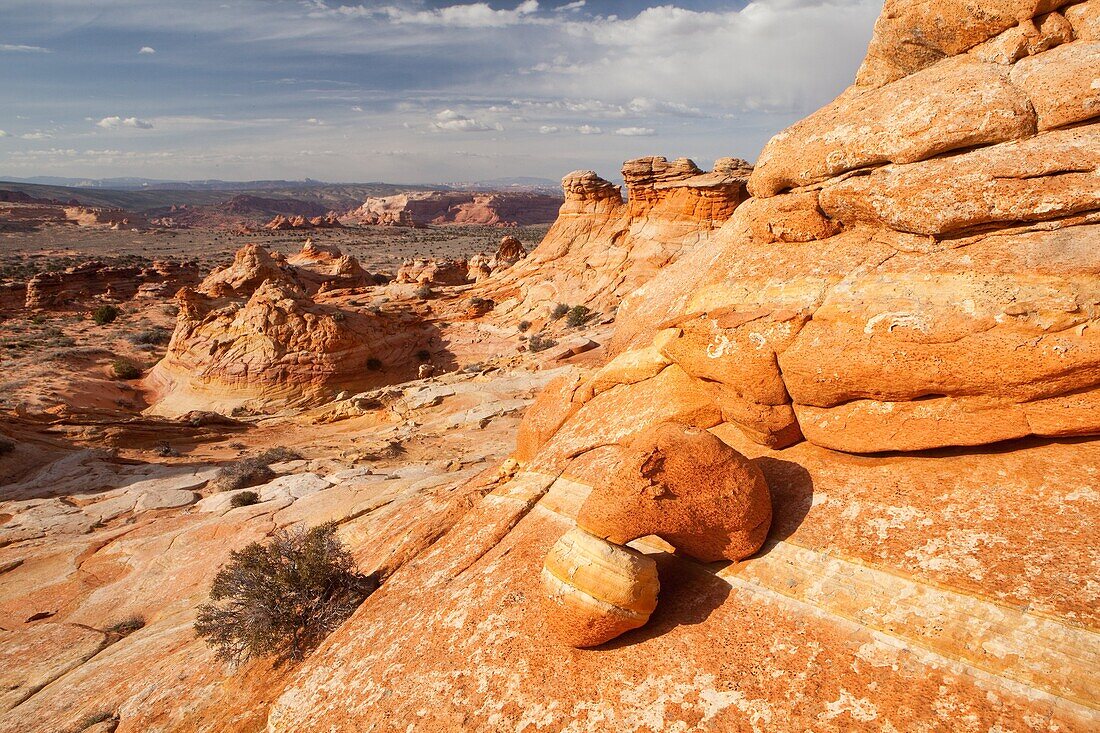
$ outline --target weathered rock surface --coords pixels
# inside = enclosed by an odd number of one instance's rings
[[[585,305],[594,311],[614,309],[623,298],[683,254],[703,246],[747,196],[745,186],[750,167],[742,161],[721,158],[712,173],[704,173],[689,159],[670,162],[660,156],[629,161],[622,167],[629,199],[624,202],[619,188],[589,171],[574,171],[562,179],[565,201],[553,226],[536,249],[505,272],[478,283],[477,291],[497,301],[497,315],[517,321],[522,319],[545,321],[554,304]]]
[[[961,8],[889,3],[856,87],[768,142],[747,185],[755,197],[739,207],[709,246],[683,257],[623,301],[611,353],[650,346],[660,332],[662,354],[711,391],[725,418],[759,443],[780,447],[802,437],[839,450],[869,452],[990,443],[1030,435],[1062,436],[1100,433],[1095,407],[1100,399],[1100,157],[1097,49],[1086,31],[1097,10],[1088,4],[1069,6],[1064,17],[1050,8],[985,6],[977,21]],[[922,38],[918,53],[898,38]],[[883,57],[894,42],[904,47]]]
[[[12,290],[22,289],[22,306],[31,309],[83,308],[101,301],[125,301],[140,295],[169,294],[182,287],[194,285],[200,280],[198,266],[193,262],[157,261],[148,266],[112,266],[100,261],[90,261],[80,265],[62,270],[38,273],[23,286],[15,285]]]
[[[577,515],[578,528],[620,546],[647,535],[656,535],[683,553],[702,561],[740,560],[755,553],[763,543],[771,523],[771,499],[761,470],[742,455],[705,430],[671,422],[659,424],[634,437],[624,445],[609,481],[594,488]]]
[[[449,224],[506,225],[525,225],[547,223],[554,220],[561,199],[544,194],[521,192],[488,192],[432,191],[428,192],[412,192],[390,196],[369,198],[361,206],[342,217],[343,221],[367,225],[402,226],[419,226]]]
[[[607,542],[580,529],[573,529],[561,537],[546,556],[541,575],[546,597],[544,601],[547,623],[561,642],[574,647],[597,646],[645,624],[656,606],[660,584],[655,561],[635,550]]]
[[[395,282],[400,283],[410,283],[434,285],[460,285],[466,283],[469,271],[467,263],[460,260],[446,261],[442,262],[426,258],[405,261],[396,273]]]
[[[195,290],[182,289],[176,298],[180,308],[177,324],[166,354],[145,379],[158,398],[151,409],[155,414],[176,415],[197,409],[214,410],[227,414],[233,410],[309,405],[327,399],[344,390],[359,392],[386,382],[415,375],[416,362],[413,356],[429,337],[415,316],[345,309],[314,299],[326,290],[364,283],[366,274],[355,260],[336,251],[309,245],[290,262],[275,257],[254,244],[239,250],[232,265],[209,275]]]

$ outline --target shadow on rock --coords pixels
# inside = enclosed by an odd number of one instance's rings
[[[771,527],[766,543],[759,554],[766,554],[775,543],[791,536],[802,523],[809,512],[813,501],[813,481],[809,472],[799,464],[794,462],[765,456],[753,460],[763,473],[768,484],[771,496],[773,514]]]

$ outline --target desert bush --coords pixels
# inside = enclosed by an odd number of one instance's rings
[[[298,460],[303,458],[301,454],[290,448],[283,446],[275,446],[265,450],[257,456],[257,459],[268,465],[275,463],[280,463]]]
[[[582,325],[590,319],[592,314],[589,308],[583,305],[576,305],[569,309],[566,319],[566,324],[571,327],[578,327]]]
[[[525,332],[530,329],[531,325],[530,321],[523,320],[518,323],[517,326],[518,331]]]
[[[15,442],[0,435],[0,456],[14,451],[16,444]]]
[[[427,362],[431,360],[431,352],[425,349],[420,349],[422,350],[417,351],[415,356],[419,362]]]
[[[469,302],[469,308],[476,311],[487,311],[493,309],[495,306],[495,300],[478,297],[472,297]]]
[[[127,636],[139,630],[144,627],[146,623],[142,616],[133,615],[106,628],[105,631],[123,637]]]
[[[169,343],[172,334],[167,330],[162,328],[154,328],[145,330],[129,336],[129,340],[136,345],[165,345]]]
[[[119,309],[112,305],[103,305],[96,308],[92,313],[92,318],[97,325],[105,325],[114,322],[118,317],[120,313]]]
[[[138,379],[142,374],[142,370],[136,365],[126,360],[120,359],[115,359],[111,365],[111,371],[113,376],[118,379],[127,380]]]
[[[253,505],[259,502],[260,498],[256,491],[246,490],[234,495],[229,502],[233,508],[236,508]]]
[[[565,316],[569,312],[570,308],[567,304],[559,303],[552,308],[550,315],[551,319],[557,320]]]
[[[250,487],[265,483],[275,478],[276,474],[269,467],[270,462],[264,460],[257,456],[243,459],[227,466],[221,467],[209,484],[210,488],[217,491],[231,491]]]
[[[331,316],[333,321],[340,322],[344,321],[346,318],[346,314],[342,311],[334,311]]]
[[[539,352],[550,348],[558,344],[556,341],[539,333],[531,335],[528,341],[528,348],[533,352]]]
[[[427,299],[432,297],[434,293],[429,284],[424,283],[417,288],[415,292],[416,297],[423,299]]]
[[[354,573],[352,558],[335,535],[336,524],[331,522],[307,530],[279,531],[266,543],[253,543],[231,554],[229,562],[220,569],[213,582],[208,603],[200,606],[194,630],[215,650],[218,657],[228,662],[239,663],[255,656],[300,659],[343,622],[378,585],[376,578]]]
[[[375,357],[372,357],[366,360],[366,368],[371,371],[380,371],[383,366],[382,361]]]

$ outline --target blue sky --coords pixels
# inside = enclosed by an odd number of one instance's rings
[[[717,156],[755,157],[769,136],[830,100],[851,81],[865,50],[882,0],[764,0],[749,3],[678,0],[663,6],[635,0],[522,0],[486,3],[308,0],[3,0],[0,11],[0,176],[60,175],[86,177],[133,176],[190,179],[313,178],[332,181],[436,182],[510,176],[558,177],[575,168],[592,168],[610,178],[624,159],[643,155],[688,156],[706,168]]]

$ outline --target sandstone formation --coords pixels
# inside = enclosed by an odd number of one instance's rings
[[[71,222],[83,227],[102,227],[117,230],[141,230],[149,227],[149,223],[143,215],[125,211],[121,209],[109,209],[94,207],[71,206],[63,208],[66,218]]]
[[[670,162],[660,156],[629,161],[622,168],[629,199],[624,202],[619,188],[589,171],[573,171],[562,180],[565,199],[556,221],[540,245],[516,265],[479,285],[479,291],[499,302],[498,312],[516,321],[545,319],[554,304],[585,305],[596,312],[615,308],[621,299],[685,253],[703,247],[747,196],[745,185],[751,166],[735,159],[720,159],[711,173],[704,173],[687,158]]]
[[[166,354],[145,380],[157,398],[153,413],[174,416],[197,408],[221,411],[307,405],[330,398],[341,390],[359,391],[388,381],[396,375],[415,375],[414,353],[429,339],[422,324],[412,315],[346,309],[324,302],[321,296],[332,288],[361,284],[365,276],[357,262],[336,250],[309,244],[290,261],[274,256],[255,244],[238,250],[232,266],[211,273],[196,289],[183,288],[177,296],[180,314]]]
[[[1094,79],[1100,75],[1100,54],[1086,28],[1097,11],[1087,2],[1053,14],[1012,7],[971,23],[968,10],[930,11],[902,2],[887,4],[856,86],[768,142],[747,185],[755,196],[738,209],[709,248],[697,249],[631,295],[620,311],[612,352],[655,347],[712,393],[725,418],[765,445],[785,445],[802,435],[819,445],[859,453],[989,443],[1028,435],[1063,436],[1100,432],[1100,247],[1100,128]],[[919,38],[922,45],[889,52],[905,38]]]
[[[279,231],[324,228],[334,228],[342,226],[337,216],[333,211],[323,216],[306,217],[299,215],[288,217],[281,214],[277,215],[264,225],[264,229],[275,231]]]
[[[147,266],[112,266],[100,261],[91,261],[63,270],[38,273],[22,286],[23,306],[29,309],[83,308],[101,300],[124,301],[139,295],[167,295],[184,286],[193,285],[199,281],[199,272],[196,263],[155,262]],[[12,285],[13,292],[21,289],[16,285]]]
[[[520,226],[553,222],[562,199],[544,194],[520,192],[491,192],[431,191],[406,193],[390,196],[369,198],[361,206],[342,217],[345,222],[366,225],[401,226],[417,226],[453,224]]]
[[[466,282],[469,270],[467,263],[459,260],[445,261],[438,261],[425,258],[405,261],[396,273],[395,282],[400,283],[412,283],[434,285],[460,285]]]
[[[763,543],[771,523],[771,502],[766,483],[760,469],[709,432],[672,422],[659,424],[635,436],[625,445],[609,480],[593,489],[577,515],[578,528],[620,546],[646,535],[656,535],[684,553],[704,562],[738,561],[755,553]]]
[[[660,585],[654,560],[635,550],[607,542],[580,529],[573,529],[565,534],[550,550],[545,559],[541,576],[546,595],[546,618],[551,629],[562,642],[573,647],[597,646],[645,624],[655,608]]]
[[[514,237],[510,236],[506,236],[501,239],[498,249],[490,261],[490,266],[495,270],[508,268],[515,264],[526,256],[527,252],[520,241]]]

